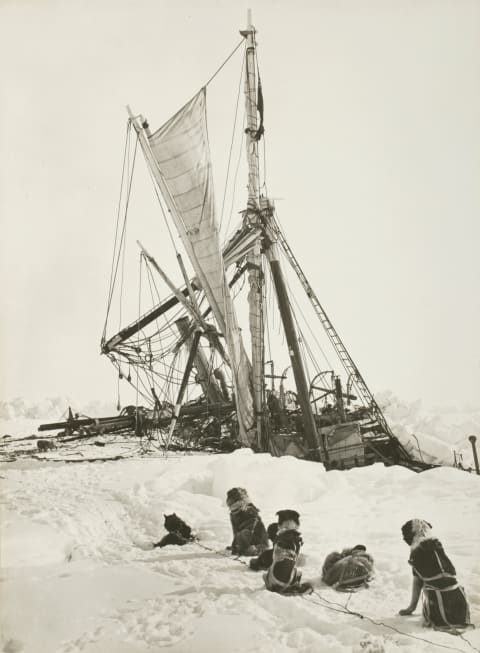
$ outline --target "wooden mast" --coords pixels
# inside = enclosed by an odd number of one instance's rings
[[[264,386],[264,335],[263,312],[263,290],[261,245],[260,236],[247,257],[248,280],[250,288],[249,295],[249,319],[252,347],[252,359],[253,391],[256,419],[256,440],[257,448],[261,450],[265,447],[263,432],[265,397]],[[257,94],[255,40],[255,29],[252,24],[251,10],[249,8],[247,18],[247,29],[240,32],[246,40],[245,67],[245,98],[247,122],[246,135],[246,147],[248,167],[248,199],[245,219],[251,226],[259,222],[259,167],[257,125]]]
[[[240,33],[246,38],[246,69],[245,88],[247,123],[246,136],[247,156],[249,172],[248,181],[248,202],[245,217],[251,227],[260,226],[270,235],[273,231],[268,228],[273,208],[267,198],[259,198],[259,172],[258,143],[259,137],[257,119],[257,91],[255,61],[255,30],[252,24],[251,10],[248,10],[247,29]],[[281,318],[284,328],[297,390],[298,399],[303,416],[304,428],[312,459],[320,459],[315,420],[309,398],[309,388],[303,364],[286,286],[278,256],[278,249],[275,242],[271,242],[267,251],[267,255],[277,296]],[[263,303],[262,296],[261,242],[248,256],[250,291],[250,323],[252,334],[252,358],[255,404],[257,416],[257,443],[261,449],[262,443],[264,403]],[[261,344],[255,342],[255,333],[260,334]]]

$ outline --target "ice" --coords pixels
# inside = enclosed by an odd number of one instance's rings
[[[67,452],[64,459],[79,460],[122,453],[123,460],[77,464],[58,463],[58,450],[38,458],[22,457],[0,464],[1,500],[1,652],[6,653],[118,653],[145,653],[162,649],[173,653],[213,651],[331,653],[425,653],[439,646],[453,646],[458,650],[471,650],[466,641],[422,628],[420,609],[411,618],[401,618],[397,611],[408,603],[411,579],[407,547],[401,539],[400,527],[408,518],[419,517],[430,521],[455,565],[470,600],[473,622],[480,622],[480,566],[478,562],[480,477],[452,467],[453,452],[462,453],[465,466],[473,463],[467,435],[480,432],[480,413],[474,409],[427,412],[419,402],[403,403],[388,392],[381,399],[391,426],[406,447],[420,449],[425,459],[449,464],[418,474],[403,467],[386,467],[380,463],[364,468],[326,472],[322,465],[288,456],[277,458],[243,449],[225,455],[178,454],[142,456],[136,440],[98,448],[91,444]],[[233,558],[225,548],[231,541],[231,529],[225,499],[229,487],[245,486],[267,526],[283,508],[299,510],[304,541],[302,569],[304,579],[312,582],[316,593],[305,597],[282,597],[266,591],[261,577]],[[33,439],[22,439],[12,444],[35,451],[38,423],[59,418],[68,405],[82,412],[88,412],[72,400],[50,399],[33,405],[19,398],[0,405],[0,435],[7,451],[9,441],[33,434]],[[369,589],[351,595],[339,594],[321,582],[321,567],[328,552],[361,543],[374,555],[376,575]],[[197,532],[200,542],[182,547],[152,548],[164,533],[163,516],[176,511]],[[479,649],[479,631],[469,631],[465,636]],[[100,405],[90,404],[90,410],[114,414]],[[355,614],[345,614],[346,605]]]
[[[429,519],[453,560],[471,603],[473,622],[480,621],[480,567],[477,557],[480,528],[478,517],[480,504],[479,477],[453,468],[439,468],[417,474],[402,467],[386,467],[382,464],[345,471],[326,472],[321,464],[239,450],[231,454],[133,458],[111,462],[68,465],[37,461],[29,466],[20,461],[1,464],[2,502],[2,636],[0,650],[4,653],[51,653],[141,653],[162,650],[178,653],[216,651],[360,653],[429,652],[437,645],[455,646],[459,650],[471,650],[466,642],[446,634],[423,630],[419,610],[409,619],[396,614],[409,600],[411,571],[407,563],[409,552],[400,535],[401,523],[414,516]],[[312,582],[317,593],[306,597],[282,597],[266,591],[261,577],[236,560],[224,549],[232,540],[225,491],[235,485],[246,487],[267,525],[279,509],[294,508],[300,512],[304,548],[303,578]],[[321,569],[325,556],[333,549],[364,543],[375,558],[376,576],[369,589],[350,595],[340,594],[322,584]],[[164,534],[163,515],[174,511],[199,533],[200,543],[154,550],[151,545]],[[366,615],[383,626],[344,612],[346,603],[351,611]],[[471,631],[465,636],[479,648],[479,631]]]

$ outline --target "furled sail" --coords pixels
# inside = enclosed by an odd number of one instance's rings
[[[239,422],[240,438],[246,445],[251,443],[253,435],[249,433],[255,423],[251,384],[251,366],[244,348],[225,274],[224,262],[221,252],[214,206],[213,184],[206,118],[206,92],[205,87],[166,123],[148,138],[155,163],[164,183],[163,193],[168,192],[166,200],[194,269],[200,281],[221,332],[225,335],[235,390]]]

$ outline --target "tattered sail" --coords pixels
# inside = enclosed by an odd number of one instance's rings
[[[147,138],[157,167],[169,195],[166,199],[169,208],[173,208],[172,215],[196,274],[200,281],[218,325],[226,340],[235,390],[240,433],[240,438],[244,444],[251,444],[252,435],[248,435],[255,422],[251,385],[251,367],[243,345],[226,277],[214,207],[213,184],[206,118],[206,93],[204,88],[166,123]]]

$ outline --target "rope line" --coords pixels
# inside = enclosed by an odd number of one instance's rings
[[[127,123],[125,143],[120,186],[118,203],[114,242],[112,258],[107,305],[107,309],[104,326],[102,337],[105,338],[109,313],[110,311],[113,293],[115,260],[115,256],[117,245],[122,195],[123,194],[125,173],[127,157],[127,153],[129,148],[131,129],[131,124],[129,120]]]
[[[225,183],[219,226],[219,232],[221,228],[223,220],[229,176],[234,143],[235,133],[237,122],[238,113],[240,97],[242,82],[244,66],[244,59],[242,59],[242,66],[241,70],[239,83],[237,96],[235,113],[229,154]]]
[[[313,594],[330,605],[326,605],[314,600],[308,596],[301,596],[302,599],[330,610],[358,617],[363,620],[364,619],[377,626],[382,626],[404,636],[427,643],[440,648],[457,651],[464,653],[463,649],[459,649],[459,648],[437,643],[429,639],[410,634],[395,627],[380,621],[377,621],[366,615],[356,611],[351,610],[345,605],[330,601],[321,595],[318,590],[314,590]],[[465,640],[475,651],[479,651],[466,639]],[[330,607],[332,606],[340,606],[338,607]]]
[[[238,160],[234,177],[232,195],[231,202],[229,219],[225,231],[225,238],[223,244],[224,245],[227,239],[234,208],[235,196],[235,190],[236,192],[238,174],[242,159],[243,154],[242,151],[244,139],[244,130],[246,119],[246,115],[244,114],[239,152]]]
[[[417,636],[401,630],[384,622],[378,621],[366,615],[348,608],[348,603],[351,597],[351,594],[345,605],[329,600],[323,596],[315,589],[312,593],[325,603],[316,601],[309,596],[298,595],[304,600],[329,610],[357,617],[362,620],[366,620],[375,625],[389,629],[403,636],[430,644],[436,647],[459,652],[464,653],[464,650],[459,648],[437,643],[431,640]],[[187,542],[195,544],[201,548],[220,556],[242,564],[248,566],[250,565],[238,556],[234,557],[231,556],[200,543],[196,536],[192,541],[179,536]],[[461,633],[459,637],[468,644],[472,649],[478,653],[479,649],[475,648]]]
[[[242,37],[242,39],[231,53],[220,66],[204,85],[204,87],[207,87],[213,80],[223,68],[240,47],[241,45],[245,43],[245,41]]]

